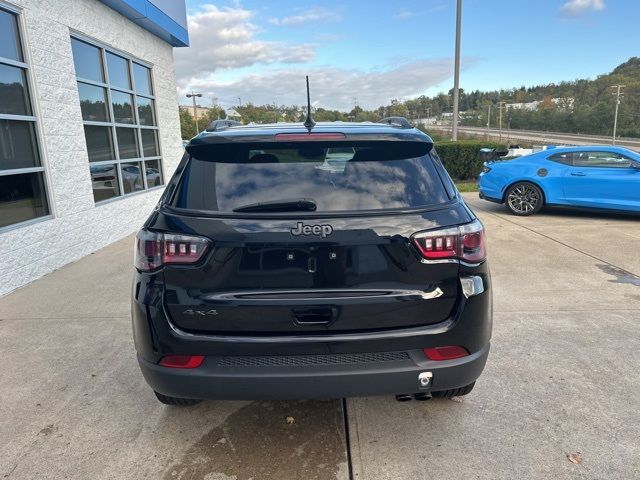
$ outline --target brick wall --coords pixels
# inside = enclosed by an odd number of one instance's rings
[[[182,151],[173,67],[173,51],[171,46],[96,0],[12,0],[4,3],[22,8],[25,46],[34,93],[33,101],[37,114],[53,218],[0,233],[0,296],[126,236],[139,228],[158,200],[162,190],[144,192],[96,206],[93,197],[69,32],[75,31],[152,64],[159,132],[165,179],[170,177],[182,155]]]

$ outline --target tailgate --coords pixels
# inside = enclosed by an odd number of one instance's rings
[[[336,331],[344,332],[402,328],[439,323],[450,317],[456,306],[459,293],[458,264],[454,262],[424,263],[408,239],[414,231],[434,226],[434,218],[451,216],[449,211],[431,212],[429,220],[421,215],[400,215],[366,218],[322,220],[322,225],[331,225],[332,234],[324,238],[292,235],[291,230],[298,228],[297,222],[206,219],[181,219],[182,224],[192,222],[194,231],[207,232],[214,245],[200,266],[166,266],[164,270],[166,308],[173,322],[182,329],[200,332],[246,334],[274,333],[283,334]]]

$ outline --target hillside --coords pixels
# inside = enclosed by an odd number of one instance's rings
[[[607,74],[601,75],[594,80],[582,79],[552,84],[488,92],[473,91],[468,93],[462,91],[460,111],[466,111],[462,124],[473,126],[485,126],[487,122],[487,106],[502,101],[509,103],[522,103],[540,101],[539,105],[533,111],[510,109],[503,117],[504,128],[510,122],[510,128],[557,131],[575,133],[612,135],[615,100],[613,85],[625,85],[623,97],[621,101],[618,122],[618,136],[640,137],[640,57],[633,57]],[[426,100],[434,102],[434,111],[450,111],[451,98],[447,94]],[[492,126],[497,126],[498,119],[495,110],[491,120]],[[408,101],[409,108],[414,101]]]

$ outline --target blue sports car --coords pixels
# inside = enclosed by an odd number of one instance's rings
[[[521,216],[531,215],[539,211],[545,205],[560,205],[634,212],[640,212],[640,154],[624,148],[603,146],[557,147],[511,160],[487,162],[478,180],[480,198],[505,204],[513,214]]]

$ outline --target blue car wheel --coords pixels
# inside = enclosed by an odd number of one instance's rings
[[[512,214],[520,216],[529,216],[540,211],[544,203],[544,199],[543,194],[540,188],[534,184],[529,182],[518,182],[509,187],[505,194],[505,204]]]

